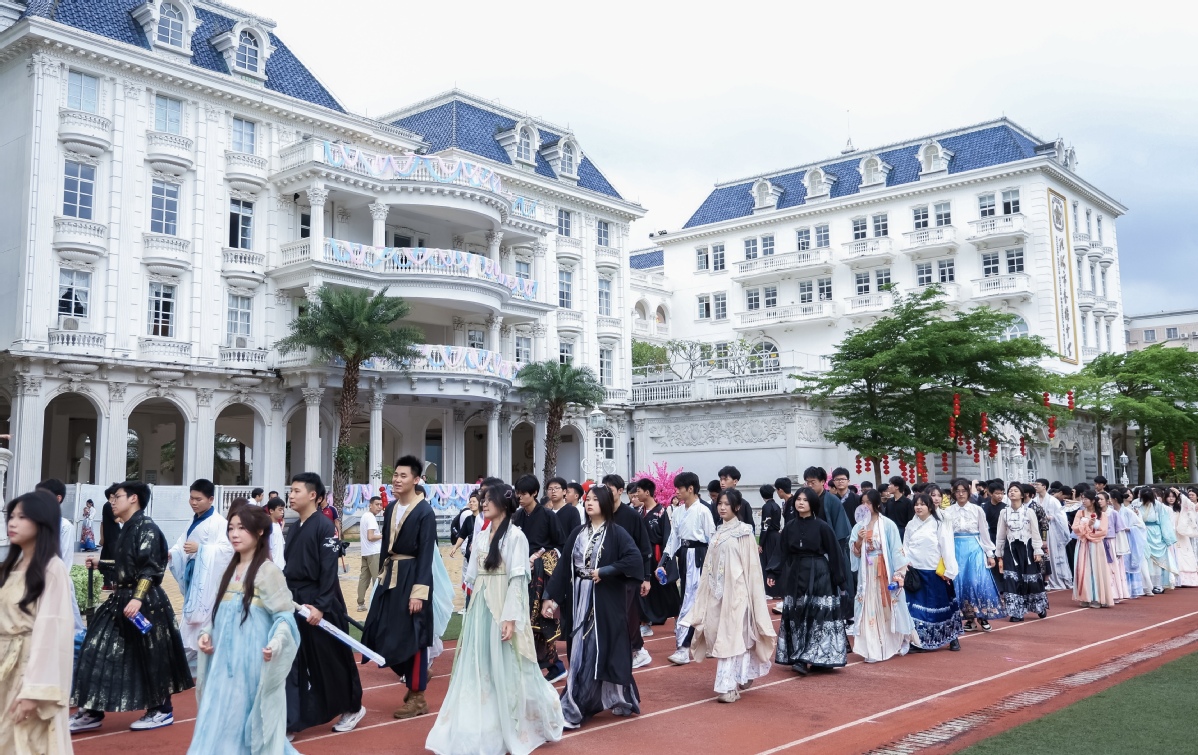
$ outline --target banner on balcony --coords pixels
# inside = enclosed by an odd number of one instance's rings
[[[375,178],[398,178],[412,180],[427,180],[440,183],[460,183],[504,194],[501,177],[491,169],[463,160],[445,159],[436,155],[428,156],[412,154],[406,155],[375,155],[347,145],[324,141],[324,161],[331,166],[363,170]]]
[[[488,258],[465,251],[424,248],[379,247],[336,239],[326,239],[326,262],[385,272],[394,271],[417,273],[424,271],[454,274],[483,279],[506,288],[515,296],[524,300],[535,301],[539,282],[502,272],[499,263]]]
[[[422,483],[427,495],[427,499],[434,510],[440,513],[456,512],[466,507],[470,495],[478,486],[467,484],[436,484]],[[368,508],[370,497],[379,493],[377,488],[367,484],[348,484],[346,490],[343,506],[343,515],[359,515]]]
[[[1071,238],[1065,197],[1049,188],[1051,259],[1053,270],[1056,320],[1059,357],[1066,362],[1078,365],[1080,346],[1077,339],[1078,326],[1075,296],[1072,277],[1073,265],[1071,254]]]

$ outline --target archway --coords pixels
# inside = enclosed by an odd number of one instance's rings
[[[53,477],[68,483],[91,483],[96,481],[96,460],[97,450],[94,439],[98,437],[99,424],[97,408],[88,397],[77,393],[65,393],[53,398],[45,408],[41,479]]]
[[[556,474],[570,481],[580,481],[584,478],[582,464],[583,459],[582,452],[584,433],[577,427],[567,424],[560,429]]]
[[[257,458],[255,444],[257,415],[251,407],[241,403],[233,403],[226,407],[218,414],[215,423],[213,470],[213,482],[222,485],[249,485],[254,478],[254,468]]]
[[[434,419],[425,428],[423,457],[425,464],[425,478],[431,484],[439,484],[443,475],[443,431],[441,421]]]
[[[296,474],[307,471],[316,471],[328,485],[331,480],[331,465],[332,455],[330,442],[335,439],[333,420],[330,414],[322,409],[319,415],[319,426],[318,435],[320,446],[318,467],[312,470],[306,469],[306,406],[301,402],[285,419],[286,437],[284,453],[285,482]],[[366,442],[368,438],[368,422],[365,436],[355,439],[353,431],[350,438],[358,442]],[[366,483],[368,477],[361,480]]]
[[[186,447],[187,421],[177,406],[167,399],[151,398],[137,405],[129,415],[129,428],[138,437],[139,479],[149,484],[170,485],[180,485],[190,480],[194,473],[189,455],[190,449]]]
[[[526,422],[521,422],[513,428],[511,436],[511,458],[512,462],[511,477],[513,481],[526,474],[532,474],[539,477],[542,470],[535,469],[534,457],[535,453],[534,443],[535,433],[534,426]]]

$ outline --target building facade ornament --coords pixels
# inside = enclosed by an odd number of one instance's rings
[[[309,205],[313,208],[323,208],[327,200],[329,192],[327,189],[320,187],[309,187],[305,192],[309,201]]]
[[[388,395],[379,390],[375,390],[371,393],[370,400],[370,406],[371,410],[381,410],[386,403]]]
[[[302,393],[305,405],[310,408],[319,407],[323,400],[324,388],[303,388]]]
[[[283,408],[286,398],[285,394],[274,392],[269,394],[271,406],[273,412],[281,412]]]
[[[108,389],[109,401],[115,403],[124,401],[127,384],[119,382],[109,382],[107,385]]]
[[[389,213],[390,207],[389,205],[375,202],[368,205],[368,209],[374,221],[385,221]]]

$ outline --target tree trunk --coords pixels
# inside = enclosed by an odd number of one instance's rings
[[[1096,435],[1095,439],[1096,443],[1098,467],[1098,474],[1106,475],[1103,469],[1102,438],[1102,434],[1103,426],[1101,421],[1096,415],[1095,419]],[[1113,481],[1118,476],[1113,472],[1111,477]]]
[[[564,413],[564,406],[556,404],[550,404],[548,411],[546,425],[545,452],[545,464],[543,472],[543,479],[547,480],[556,475],[556,470],[561,424]]]
[[[342,389],[338,404],[340,425],[334,455],[334,462],[331,498],[340,515],[344,505],[344,491],[350,481],[351,469],[347,469],[345,464],[340,461],[338,450],[349,446],[353,422],[357,412],[358,384],[360,376],[360,360],[346,360],[343,376]]]
[[[238,478],[240,486],[248,484],[246,470],[246,447],[244,443],[238,442],[239,454],[239,474]]]

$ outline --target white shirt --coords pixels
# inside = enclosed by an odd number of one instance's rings
[[[1005,552],[1005,543],[1019,541],[1030,541],[1034,554],[1043,555],[1043,545],[1040,535],[1036,513],[1025,504],[1016,509],[1009,506],[1000,511],[998,520],[995,546],[996,552],[1000,555]]]
[[[955,578],[958,570],[953,539],[953,526],[949,521],[937,520],[934,516],[929,516],[925,521],[915,517],[906,525],[903,545],[912,567],[923,570],[935,570],[943,559],[945,566],[945,576],[950,579]]]
[[[381,553],[381,539],[371,541],[367,534],[371,532],[379,533],[379,525],[376,516],[368,510],[362,514],[359,527],[361,554],[362,557],[377,555]],[[398,511],[399,507],[397,505],[397,515],[402,516]]]
[[[667,557],[674,557],[684,541],[708,543],[715,532],[715,524],[711,514],[711,509],[701,500],[697,500],[690,505],[674,524],[664,552]]]
[[[968,503],[963,506],[955,502],[944,513],[945,517],[951,521],[954,534],[967,534],[977,536],[984,552],[987,557],[993,558],[995,553],[994,543],[991,541],[988,524],[985,513],[981,507],[976,504]]]
[[[285,543],[283,527],[280,523],[272,521],[272,526],[269,543],[271,559],[281,571],[285,565],[285,560],[284,553]]]
[[[170,550],[169,568],[181,588],[185,590],[182,614],[179,626],[185,648],[196,650],[200,632],[210,619],[220,580],[233,555],[233,550],[227,536],[227,520],[215,511],[192,528],[190,534],[185,530]],[[193,554],[186,553],[183,546],[189,541],[197,543],[199,549]],[[190,561],[195,563],[188,583],[187,567]]]

